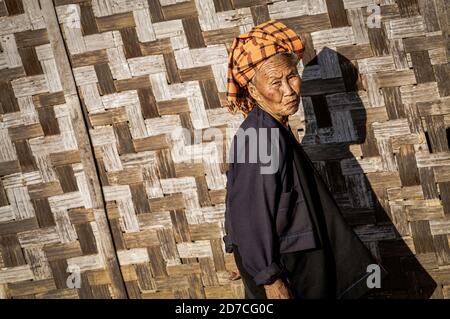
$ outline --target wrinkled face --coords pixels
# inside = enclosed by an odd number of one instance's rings
[[[264,108],[269,109],[272,113],[282,117],[291,115],[297,112],[300,99],[300,95],[301,79],[297,70],[295,60],[283,54],[277,54],[267,59],[257,71],[253,79],[248,85],[249,94]]]

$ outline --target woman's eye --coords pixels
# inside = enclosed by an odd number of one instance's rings
[[[274,81],[276,82],[272,82],[272,85],[278,85],[282,82],[278,81]]]

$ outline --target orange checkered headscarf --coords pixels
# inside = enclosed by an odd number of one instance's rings
[[[234,114],[239,110],[245,116],[253,109],[254,105],[248,99],[248,94],[247,85],[255,74],[257,69],[261,66],[263,61],[276,54],[284,52],[296,54],[299,59],[303,57],[304,44],[296,33],[281,22],[273,19],[256,26],[249,32],[241,35],[234,39],[228,58],[228,75],[227,92],[228,108],[230,112]]]

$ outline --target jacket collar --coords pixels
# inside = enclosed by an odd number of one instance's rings
[[[298,142],[294,135],[291,128],[289,124],[288,123],[288,127],[286,127],[282,124],[274,117],[269,113],[259,106],[259,104],[256,104],[255,106],[249,114],[250,115],[248,116],[253,115],[259,118],[264,122],[270,126],[268,127],[278,127],[290,134],[291,134],[294,139]]]

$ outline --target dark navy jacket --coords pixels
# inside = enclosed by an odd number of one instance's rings
[[[225,219],[226,234],[223,239],[226,245],[227,252],[231,252],[233,242],[238,246],[244,266],[257,284],[269,283],[282,274],[284,265],[280,265],[280,254],[313,248],[314,254],[305,254],[301,277],[298,282],[299,286],[312,285],[307,277],[321,273],[325,268],[327,275],[327,289],[335,290],[335,297],[339,299],[349,299],[358,298],[371,289],[367,284],[372,266],[378,265],[381,284],[388,273],[384,267],[378,263],[369,250],[346,221],[340,209],[323,178],[293,134],[270,115],[256,106],[240,126],[244,129],[253,128],[260,131],[264,128],[279,128],[279,159],[279,168],[275,174],[259,174],[265,162],[230,163],[228,174]],[[229,157],[235,158],[240,154],[248,154],[252,146],[247,143],[236,143],[239,147],[234,148],[236,141],[234,137]]]
[[[283,270],[283,266],[279,264],[279,254],[308,249],[316,247],[313,225],[304,198],[297,174],[294,174],[295,167],[293,157],[293,151],[296,141],[291,131],[276,120],[273,116],[256,106],[248,115],[239,127],[250,136],[253,132],[257,139],[250,142],[250,138],[245,138],[245,143],[238,143],[237,133],[233,139],[230,150],[229,162],[229,169],[227,173],[227,187],[225,221],[226,234],[224,238],[227,252],[232,252],[232,244],[237,245],[247,272],[251,275],[257,285],[271,283]],[[272,166],[271,172],[263,174],[261,168]],[[258,155],[260,150],[269,156],[270,160]],[[252,162],[250,155],[251,150],[256,156]],[[271,153],[271,148],[276,151]]]

